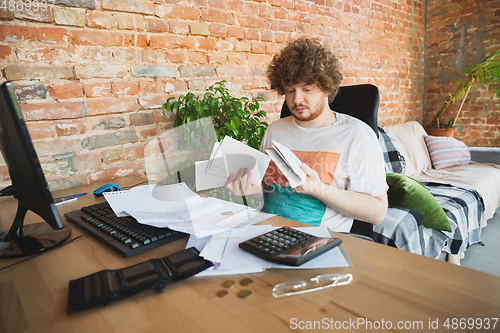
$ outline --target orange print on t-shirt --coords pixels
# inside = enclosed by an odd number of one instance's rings
[[[293,150],[293,152],[299,159],[317,172],[322,183],[329,185],[333,184],[333,178],[340,155],[339,153],[321,152],[317,152],[297,151]],[[287,179],[281,172],[275,163],[271,161],[266,172],[265,179],[266,184],[270,184],[275,183],[282,187],[289,185]]]

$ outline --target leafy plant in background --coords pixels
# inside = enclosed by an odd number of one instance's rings
[[[456,123],[468,94],[476,81],[479,84],[490,84],[495,90],[495,94],[500,104],[500,49],[490,54],[485,60],[471,68],[464,70],[466,77],[458,86],[457,90],[449,96],[436,115],[431,123],[427,127],[436,128],[442,127],[445,128],[450,128]],[[445,124],[440,120],[443,115],[454,102],[462,97],[463,99],[458,111],[455,116],[450,118],[449,122]]]
[[[174,123],[175,127],[180,126],[205,117],[211,117],[217,137],[210,135],[208,128],[200,128],[195,131],[182,131],[182,136],[179,140],[179,149],[184,149],[188,147],[207,147],[211,150],[216,141],[221,141],[225,136],[229,136],[258,150],[268,124],[262,120],[268,114],[260,108],[259,100],[264,100],[260,96],[252,101],[246,97],[233,97],[225,85],[226,81],[220,81],[209,87],[202,97],[190,92],[177,98],[169,97],[162,107],[164,116],[176,113],[177,117]],[[180,170],[190,175],[181,180],[194,189],[194,160],[189,159],[177,165],[175,172],[180,176]],[[204,194],[212,196],[216,195],[227,200],[230,196],[232,201],[239,201],[225,189],[221,188]]]
[[[178,115],[173,126],[179,126],[204,117],[211,117],[213,122],[219,142],[227,135],[258,150],[268,124],[260,120],[266,116],[266,112],[258,109],[260,108],[259,100],[264,100],[259,96],[253,101],[246,97],[237,98],[232,96],[225,85],[226,81],[220,81],[209,87],[203,97],[198,96],[191,92],[177,98],[173,97],[168,98],[163,107],[163,113],[166,117],[169,113]],[[192,140],[204,140],[201,136],[193,134],[192,138],[185,137],[186,144],[192,143]]]

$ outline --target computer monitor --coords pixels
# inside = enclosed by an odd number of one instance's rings
[[[11,82],[5,82],[0,87],[0,148],[8,168],[12,184],[0,191],[0,196],[12,195],[18,202],[17,212],[9,232],[4,231],[0,235],[0,257],[15,257],[35,254],[56,247],[69,237],[71,230],[69,226],[63,224],[55,205],[32,142],[13,88]],[[28,210],[38,214],[45,222],[24,224],[24,219]]]

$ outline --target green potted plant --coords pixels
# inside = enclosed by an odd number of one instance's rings
[[[465,101],[471,89],[475,82],[479,84],[490,84],[495,89],[495,93],[500,103],[500,49],[490,54],[484,61],[468,69],[464,70],[466,77],[458,86],[457,90],[453,94],[449,95],[447,99],[431,122],[426,128],[427,134],[431,135],[450,136],[454,136],[454,125],[458,119]],[[462,97],[462,102],[455,116],[450,118],[448,122],[443,121],[442,117],[444,114],[453,103]]]
[[[183,125],[202,118],[211,117],[217,138],[212,137],[206,128],[200,128],[195,131],[181,131],[183,137],[179,139],[179,150],[192,146],[199,142],[211,149],[216,141],[221,141],[225,136],[229,136],[258,150],[268,124],[262,120],[268,114],[260,108],[259,100],[264,100],[261,96],[252,101],[246,97],[233,97],[225,85],[226,81],[219,81],[209,87],[202,97],[190,92],[177,98],[171,96],[163,105],[163,114],[167,117],[172,114],[176,114],[177,118],[174,122],[175,127]],[[194,188],[194,168],[195,160],[187,159],[174,168],[181,179],[180,172],[184,173],[182,179],[189,187]],[[217,192],[223,192],[222,197],[227,198],[229,194],[221,189]],[[216,194],[211,191],[211,193],[202,193],[211,196],[216,195],[221,197],[221,193]]]
[[[232,96],[225,85],[226,81],[219,81],[208,88],[205,94],[201,97],[190,92],[177,98],[173,97],[168,98],[163,107],[163,114],[167,116],[174,113],[178,116],[174,122],[174,126],[179,126],[204,117],[211,117],[214,125],[218,140],[222,140],[225,136],[229,136],[246,144],[258,150],[268,124],[261,120],[267,115],[265,111],[259,110],[260,106],[259,101],[264,99],[262,97],[258,97],[253,101],[246,97],[237,98]]]

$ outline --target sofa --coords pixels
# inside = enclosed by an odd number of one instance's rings
[[[427,135],[423,127],[418,122],[412,121],[407,123],[379,128],[379,138],[386,160],[386,171],[395,172],[415,180],[425,186],[443,209],[450,224],[451,231],[439,230],[424,226],[421,212],[409,207],[399,207],[391,205],[390,199],[387,215],[383,222],[373,228],[373,238],[377,242],[422,255],[459,264],[465,252],[470,245],[481,242],[481,232],[500,204],[500,148],[466,148],[466,155],[472,156],[470,163],[466,160],[459,165],[437,168],[437,160],[431,160],[431,156],[425,139]],[[478,163],[486,160],[491,163]],[[432,165],[436,162],[436,168]]]

